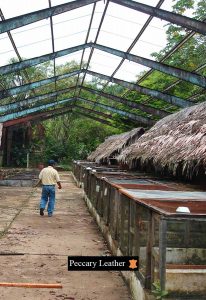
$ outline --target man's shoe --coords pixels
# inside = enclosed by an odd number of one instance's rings
[[[40,215],[43,216],[44,216],[44,209],[42,208],[40,208]]]
[[[48,214],[48,217],[52,217],[52,214]]]

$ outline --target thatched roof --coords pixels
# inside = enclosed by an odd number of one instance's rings
[[[205,176],[206,164],[206,102],[184,109],[177,113],[168,116],[158,122],[134,144],[123,151],[117,159],[119,162],[128,164],[130,168],[138,168],[157,171],[168,175],[180,176],[184,178],[191,179],[197,176]]]
[[[0,125],[0,146],[1,146],[2,132],[3,128],[3,124],[1,122]]]
[[[114,158],[126,147],[136,142],[139,138],[144,132],[144,130],[141,126],[140,128],[136,128],[132,130],[131,131],[116,135],[111,136],[106,139],[103,143],[99,145],[97,149],[88,156],[88,160],[97,162],[98,163],[107,163],[109,162],[109,158]]]

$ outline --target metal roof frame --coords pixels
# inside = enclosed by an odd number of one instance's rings
[[[0,99],[8,98],[7,100],[8,104],[0,105],[0,113],[5,114],[0,116],[0,122],[5,122],[6,118],[23,118],[24,114],[38,113],[38,111],[47,110],[49,115],[51,107],[57,105],[63,105],[69,101],[74,101],[73,108],[78,107],[78,101],[83,101],[88,104],[93,105],[93,112],[95,105],[104,110],[110,111],[111,116],[117,113],[126,117],[131,120],[141,122],[147,126],[151,126],[154,122],[152,119],[128,112],[110,105],[103,104],[99,101],[102,97],[127,106],[128,108],[137,109],[156,118],[162,118],[170,113],[165,110],[152,107],[147,101],[153,98],[162,100],[178,108],[188,107],[195,104],[192,99],[206,90],[206,77],[196,73],[206,67],[206,63],[204,63],[192,72],[163,63],[166,59],[181,48],[195,33],[206,35],[206,26],[205,19],[202,21],[197,20],[161,9],[164,0],[160,0],[155,7],[138,2],[129,0],[114,0],[106,1],[95,37],[94,42],[88,42],[97,2],[101,0],[84,0],[74,1],[51,7],[51,0],[48,0],[48,8],[11,18],[6,20],[0,9],[0,16],[2,20],[0,23],[0,33],[7,32],[10,40],[18,58],[19,62],[0,67],[0,74],[3,76],[7,74],[23,71],[28,83],[21,86],[13,87],[6,90],[0,90]],[[125,7],[150,15],[127,50],[123,51],[99,44],[97,42],[110,2]],[[156,61],[129,53],[132,49],[150,23],[153,17],[159,18],[191,30],[184,38],[159,61]],[[77,9],[87,5],[92,5],[92,10],[84,44],[74,46],[63,50],[55,51],[55,40],[52,17],[62,13]],[[44,19],[50,18],[52,53],[50,53],[28,59],[22,60],[12,36],[12,30]],[[90,62],[95,49],[114,55],[122,59],[110,76],[89,70]],[[121,67],[125,59],[145,66],[152,69],[138,80],[136,84],[113,77]],[[151,74],[154,69],[178,78],[179,79],[172,83],[162,91],[151,89],[140,84]],[[71,72],[59,75],[56,75],[56,59],[63,56],[73,53],[78,51],[82,51],[79,70],[75,70]],[[30,81],[26,68],[40,64],[44,62],[53,60],[54,67],[54,76],[34,82]],[[131,101],[124,97],[126,93],[121,96],[112,94],[104,91],[105,87],[110,83],[114,83],[121,86],[126,90],[135,91],[139,94],[151,96],[143,102],[145,103]],[[183,80],[200,87],[200,92],[186,99],[185,99],[166,93],[173,87],[177,85]],[[20,101],[16,101],[11,97],[22,93],[27,93],[31,90],[35,96],[35,89],[51,83],[55,83],[55,90],[49,93],[27,98]],[[93,76],[105,81],[102,90],[97,90],[88,85],[85,79],[87,75]],[[73,76],[77,76],[76,85],[59,91],[56,84],[60,80],[66,79]],[[85,91],[98,96],[94,102],[81,95]],[[74,91],[73,96],[68,99],[57,100],[57,96]],[[89,56],[86,63],[86,67],[83,68],[85,50],[90,48]],[[40,105],[39,102],[45,100],[51,102]],[[86,114],[90,114],[89,109],[83,108],[87,110]],[[109,118],[109,115],[105,115],[104,118]],[[80,75],[83,75],[80,82]],[[52,102],[55,97],[56,101]],[[14,112],[19,109],[20,111]]]

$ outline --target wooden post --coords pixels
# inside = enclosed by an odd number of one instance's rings
[[[167,221],[164,219],[160,219],[159,236],[159,266],[160,282],[160,286],[162,291],[165,290],[166,280],[166,245],[167,239],[166,235],[167,231]]]
[[[148,237],[146,253],[146,270],[145,283],[145,287],[148,289],[152,288],[151,287],[151,280],[152,270],[151,266],[152,260],[152,249],[154,241],[154,218],[153,213],[154,212],[150,211],[149,223],[148,232]]]
[[[13,133],[13,129],[9,127],[7,131],[7,140],[6,155],[6,165],[9,166],[10,166],[11,160],[11,153],[12,141]]]

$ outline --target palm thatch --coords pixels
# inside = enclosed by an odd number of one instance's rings
[[[141,126],[141,128],[136,128],[132,130],[131,131],[116,135],[111,136],[106,139],[103,143],[99,145],[97,149],[89,155],[87,159],[91,161],[95,161],[97,163],[108,164],[111,158],[115,158],[124,148],[136,142],[139,138],[144,132],[144,130]]]
[[[206,102],[184,109],[177,113],[168,116],[158,122],[134,144],[123,151],[117,158],[119,162],[126,164],[132,169],[135,168],[145,169],[149,171],[153,170],[154,171],[187,179],[192,179],[198,176],[204,177],[206,168]]]

